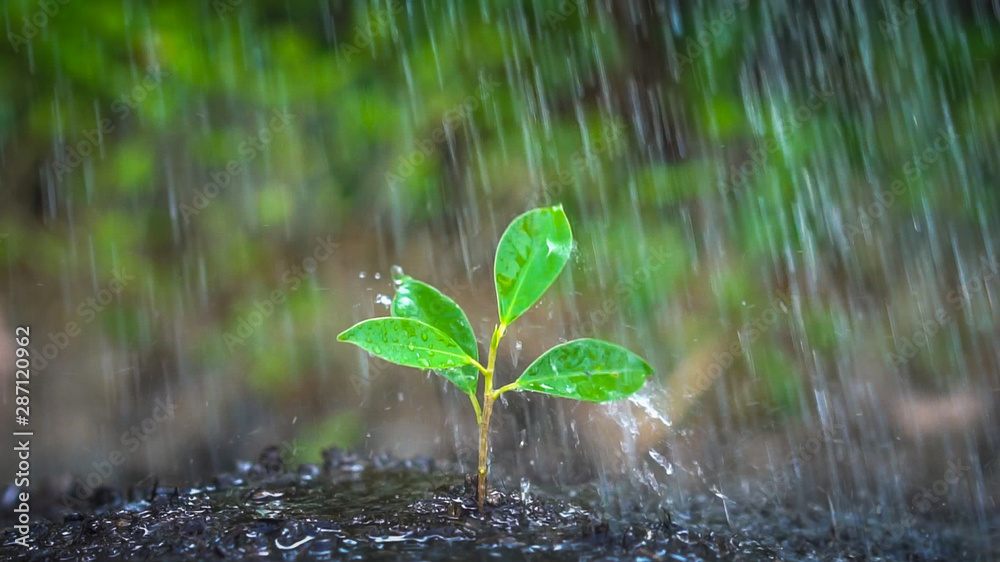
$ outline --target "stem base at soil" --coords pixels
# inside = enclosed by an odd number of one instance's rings
[[[477,481],[477,499],[480,512],[484,511],[487,482],[489,443],[489,426],[493,405],[497,395],[493,388],[493,376],[495,368],[498,344],[506,329],[505,324],[501,324],[495,328],[491,341],[487,365],[484,375],[484,385],[482,415],[480,423],[479,459]]]
[[[484,507],[487,483],[489,443],[489,424],[494,400],[491,394],[487,394],[484,398],[483,420],[480,426],[479,459],[477,486],[477,499],[480,511],[483,511]]]

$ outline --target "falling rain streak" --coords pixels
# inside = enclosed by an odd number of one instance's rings
[[[645,357],[656,374],[637,396],[611,404],[578,403],[539,394],[503,395],[492,435],[491,475],[498,489],[566,536],[567,553],[581,553],[580,513],[599,513],[609,527],[585,526],[609,556],[664,558],[699,552],[699,533],[745,537],[777,559],[998,559],[1000,331],[1000,148],[1000,6],[994,1],[586,0],[265,2],[261,0],[15,0],[0,10],[0,291],[0,399],[12,420],[17,374],[13,327],[31,326],[31,519],[58,521],[70,507],[85,518],[168,501],[148,489],[267,476],[288,468],[305,484],[330,476],[399,468],[390,496],[366,490],[415,527],[449,530],[448,545],[480,545],[467,505],[437,496],[432,465],[472,475],[478,438],[467,398],[428,371],[449,368],[450,339],[428,342],[420,368],[408,371],[337,342],[335,336],[361,320],[386,315],[405,271],[455,298],[476,334],[491,334],[503,310],[493,289],[496,246],[505,225],[529,207],[562,204],[573,225],[574,243],[563,276],[513,325],[496,354],[497,385],[509,384],[550,347],[591,336],[619,343]],[[246,496],[262,551],[346,555],[354,548],[436,548],[426,533],[372,524],[373,539],[337,520],[335,533],[309,516],[284,520],[289,505],[308,513],[323,501],[265,489]],[[5,455],[0,520],[14,524],[16,457]],[[496,535],[546,552],[554,538],[505,528]],[[159,407],[169,409],[133,450],[121,441]],[[566,508],[530,503],[540,496],[566,501]],[[607,373],[574,379],[573,392]],[[69,507],[43,504],[45,497],[71,499]],[[475,341],[482,358],[491,341]]]

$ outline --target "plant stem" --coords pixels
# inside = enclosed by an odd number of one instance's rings
[[[474,408],[477,422],[477,424],[482,424],[482,414],[480,406],[476,395],[473,393],[469,395],[470,399]]]
[[[485,375],[487,371],[481,364],[474,360],[472,360],[472,365],[475,366],[485,377]]]
[[[497,397],[505,392],[518,389],[517,381],[516,381],[498,389],[493,392],[494,397]]]
[[[480,424],[479,461],[477,485],[477,498],[480,514],[484,509],[488,463],[489,439],[489,422],[492,411],[494,399],[491,394],[486,394],[484,397],[483,418]]]
[[[490,347],[487,367],[484,373],[485,382],[483,400],[482,415],[479,421],[480,436],[479,445],[479,459],[477,485],[477,499],[480,512],[483,512],[486,492],[486,486],[488,466],[489,438],[489,425],[494,402],[497,395],[493,389],[493,376],[495,368],[497,351],[499,342],[506,330],[506,325],[501,324],[495,328]]]

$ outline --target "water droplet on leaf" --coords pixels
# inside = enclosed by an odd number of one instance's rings
[[[390,270],[390,274],[394,284],[399,286],[403,281],[405,277],[405,274],[401,266],[397,265],[393,265]]]

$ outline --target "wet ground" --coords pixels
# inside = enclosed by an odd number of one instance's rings
[[[684,513],[660,513],[651,521],[648,513],[634,521],[603,518],[582,501],[577,506],[540,493],[492,491],[485,514],[476,508],[474,483],[454,472],[453,467],[428,460],[402,461],[389,458],[364,459],[335,450],[326,451],[323,465],[303,465],[292,471],[284,468],[277,448],[268,448],[256,463],[244,463],[236,473],[220,475],[203,487],[183,490],[154,485],[126,490],[102,488],[84,505],[68,510],[55,504],[46,508],[54,521],[36,523],[31,530],[32,549],[27,552],[13,544],[14,531],[3,531],[0,558],[18,560],[89,559],[221,560],[255,558],[282,560],[369,559],[460,560],[489,558],[715,560],[995,560],[999,552],[970,540],[960,525],[947,525],[931,519],[902,527],[878,518],[834,525],[828,512],[822,508],[788,511],[773,508],[742,513],[726,509],[714,495],[695,499]]]

